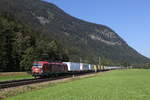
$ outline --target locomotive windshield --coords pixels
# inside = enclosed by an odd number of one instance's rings
[[[35,67],[42,68],[42,65],[38,63],[33,63],[34,68]]]

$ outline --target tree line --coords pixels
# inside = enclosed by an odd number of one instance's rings
[[[8,14],[4,13],[5,14],[0,14],[0,71],[27,71],[31,69],[32,63],[34,61],[44,60],[51,61],[68,61],[69,59],[67,52],[67,50],[62,47],[57,41],[57,38],[56,40],[47,38],[47,37],[37,32],[35,32],[30,28],[21,23],[21,22],[14,20],[14,18]]]

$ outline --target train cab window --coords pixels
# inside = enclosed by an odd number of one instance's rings
[[[42,68],[42,65],[38,63],[34,63],[33,66],[38,68]]]

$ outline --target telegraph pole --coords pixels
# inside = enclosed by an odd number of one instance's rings
[[[82,63],[82,58],[80,58],[80,63]]]
[[[101,65],[101,59],[99,55],[99,65]]]

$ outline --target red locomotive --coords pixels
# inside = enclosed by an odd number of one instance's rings
[[[57,75],[66,73],[68,70],[67,64],[62,63],[58,63],[52,62],[51,63],[46,61],[35,61],[34,63],[33,61],[32,71],[32,75],[35,77],[48,77],[53,75]]]

